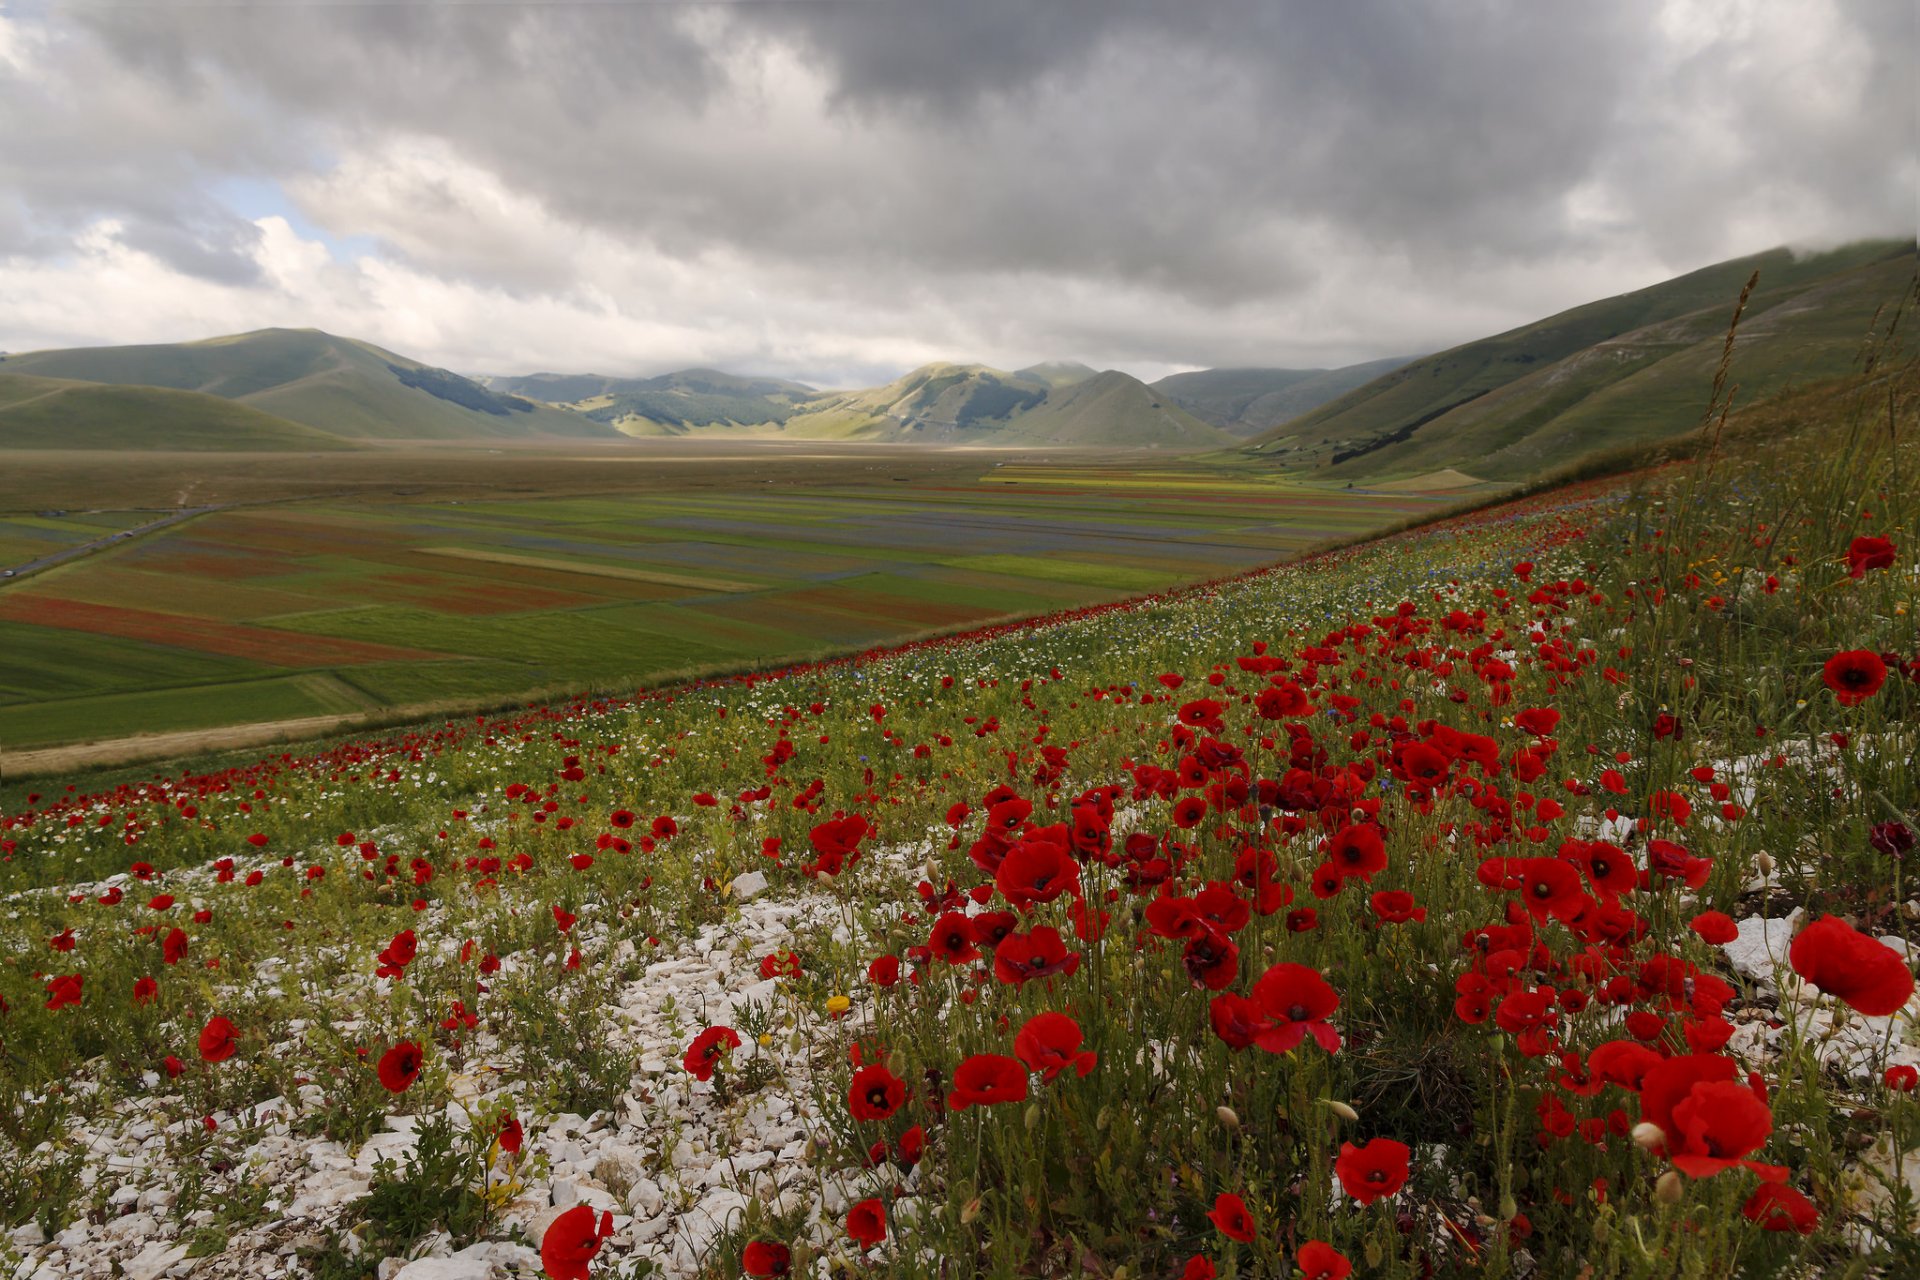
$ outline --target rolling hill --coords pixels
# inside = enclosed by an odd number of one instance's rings
[[[349,438],[455,440],[536,436],[609,437],[611,427],[514,395],[504,395],[461,377],[366,343],[313,330],[275,328],[193,342],[40,351],[10,355],[0,362],[0,372],[114,385],[154,387],[197,392],[242,404],[265,414]]]
[[[358,447],[354,443],[315,428],[273,416],[247,405],[203,393],[146,386],[124,386],[0,373],[0,449],[225,451],[234,452],[335,451]]]
[[[1913,241],[1876,241],[1802,257],[1781,248],[1722,263],[1640,290],[1588,304],[1520,328],[1419,359],[1271,430],[1253,442],[1252,451],[1331,480],[1392,480],[1452,468],[1486,480],[1517,480],[1598,450],[1681,434],[1699,424],[1736,298],[1755,269],[1761,277],[1741,324],[1732,373],[1743,403],[1791,386],[1846,374],[1876,314],[1909,287],[1917,268]]]
[[[821,394],[805,384],[777,379],[737,375],[698,367],[646,378],[619,378],[596,375],[533,374],[522,377],[494,377],[483,380],[489,388],[542,400],[568,409],[632,436],[686,435],[704,428],[777,428],[796,412],[799,405]]]
[[[1234,438],[1196,418],[1133,377],[1114,370],[1078,376],[1085,366],[1049,365],[1013,374],[984,366],[937,363],[921,367],[883,387],[821,396],[786,423],[788,434],[816,438],[854,438],[945,443],[1072,445],[1128,447],[1218,448]]]
[[[1150,384],[1153,388],[1200,419],[1243,438],[1255,437],[1409,362],[1410,357],[1393,357],[1330,369],[1222,368],[1170,375]]]

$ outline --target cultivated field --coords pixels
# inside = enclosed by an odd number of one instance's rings
[[[1234,573],[1436,508],[1454,494],[1327,491],[1231,471],[1086,455],[1047,462],[1039,454],[736,446],[718,450],[678,443],[577,459],[451,451],[389,455],[387,470],[350,498],[323,496],[376,478],[357,454],[322,460],[303,478],[275,458],[182,463],[196,474],[101,479],[104,489],[137,487],[220,507],[257,468],[291,487],[283,501],[230,506],[0,588],[0,748],[13,752],[59,744],[431,706],[484,705],[540,691],[587,687],[627,690],[687,674],[783,662],[1146,592]],[[11,527],[98,528],[115,516],[13,517]],[[519,492],[544,483],[553,497]]]

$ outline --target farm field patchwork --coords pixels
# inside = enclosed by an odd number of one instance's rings
[[[638,687],[688,673],[784,662],[1007,617],[1047,612],[1245,571],[1314,545],[1434,510],[1454,495],[1347,493],[1194,466],[1129,467],[1086,461],[1056,465],[975,463],[968,479],[910,471],[794,488],[741,480],[708,488],[531,498],[395,502],[317,501],[224,509],[0,590],[0,625],[8,642],[0,667],[0,748],[24,748],[153,732],[442,703],[499,701],[547,689]],[[18,516],[0,528],[35,529],[37,517]]]

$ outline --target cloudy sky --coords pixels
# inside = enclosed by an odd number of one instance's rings
[[[358,0],[0,0],[0,349],[187,339],[272,325],[324,327],[468,373],[550,369],[637,373],[703,363],[839,386],[879,381],[932,358],[1008,365],[1065,357],[1140,374],[1228,364],[1315,366],[1431,350],[1741,253],[1914,231],[1920,175],[1913,66],[1920,57],[1913,0],[1314,0],[775,0],[721,3],[399,3]]]

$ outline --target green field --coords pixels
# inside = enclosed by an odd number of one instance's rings
[[[1321,542],[1381,527],[1447,501],[1441,494],[1353,494],[1220,470],[1099,464],[1091,459],[1054,464],[991,461],[786,488],[760,478],[649,492],[457,501],[310,501],[224,509],[8,586],[0,597],[0,748],[23,748],[426,706],[496,702],[540,691],[598,688],[627,691],[691,673],[783,663],[914,636],[1084,605],[1255,568]],[[73,537],[84,528],[25,514],[0,518],[0,537],[25,538],[37,520]]]

